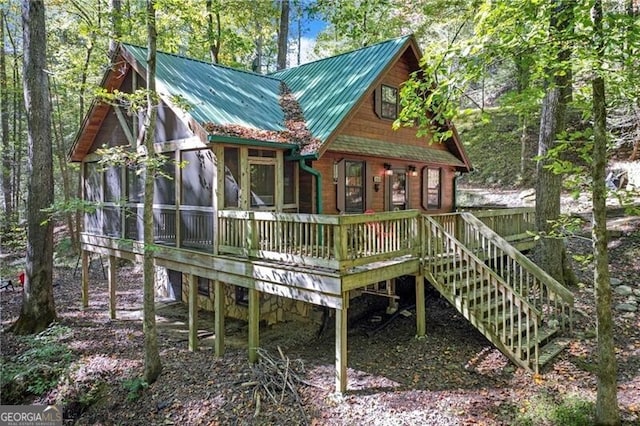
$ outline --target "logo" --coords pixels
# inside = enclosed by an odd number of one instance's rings
[[[55,405],[48,406],[40,405],[2,405],[0,408],[0,426],[62,426],[62,413],[61,408]]]

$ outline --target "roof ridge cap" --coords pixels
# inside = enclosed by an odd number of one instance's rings
[[[262,74],[251,71],[233,67],[217,63],[213,63],[179,54],[167,52],[161,50],[157,50],[157,52],[166,55],[175,57],[186,60],[195,62],[214,67],[217,67],[237,72],[241,72],[247,74],[260,77],[263,77],[280,82],[283,80],[278,77],[274,76],[270,74]],[[124,46],[130,46],[139,48],[143,49],[147,49],[146,47],[130,43],[120,42]]]
[[[296,69],[323,61],[331,59],[358,52],[367,49],[372,48],[379,45],[389,43],[403,39],[408,39],[413,37],[413,32],[409,34],[381,41],[355,49],[330,56],[318,59],[302,64],[291,67],[281,70],[274,71],[274,72],[267,75],[271,75],[285,72],[289,70]]]

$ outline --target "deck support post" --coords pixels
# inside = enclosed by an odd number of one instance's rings
[[[425,296],[425,284],[423,275],[417,275],[415,278],[416,304],[416,338],[423,338],[426,334],[426,319]]]
[[[219,280],[214,280],[214,321],[215,343],[215,355],[218,357],[222,357],[225,350],[224,337],[225,339],[225,310],[224,287],[224,283]]]
[[[348,306],[348,293],[343,293],[342,302],[342,309],[336,308],[335,311],[336,320],[335,343],[336,380],[336,393],[343,394],[347,388],[347,328]]]
[[[89,253],[85,250],[81,250],[82,275],[81,294],[82,304],[82,308],[88,308],[89,304]]]
[[[188,347],[189,351],[196,351],[198,348],[198,338],[197,334],[198,330],[198,308],[197,304],[198,290],[198,277],[193,274],[188,274],[188,316],[189,326]]]
[[[108,279],[109,301],[109,311],[110,319],[116,319],[116,278],[117,272],[116,268],[117,258],[111,255],[108,258]]]
[[[396,298],[396,283],[395,278],[393,279],[386,280],[385,286],[387,293],[389,296],[388,301],[387,314],[392,314],[398,311],[399,306],[398,302]]]
[[[248,288],[248,329],[249,361],[251,363],[256,363],[258,360],[259,334],[259,291],[254,288]]]

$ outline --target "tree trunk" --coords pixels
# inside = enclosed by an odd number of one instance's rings
[[[147,85],[147,106],[145,128],[144,146],[147,156],[145,160],[145,184],[143,217],[144,227],[144,248],[143,273],[144,277],[143,292],[143,321],[145,356],[144,379],[149,384],[155,382],[162,369],[158,348],[155,309],[155,290],[154,286],[155,276],[153,246],[154,242],[153,211],[154,179],[156,166],[154,159],[155,155],[154,144],[155,129],[157,118],[157,109],[155,77],[156,71],[156,45],[157,41],[155,15],[155,0],[147,0],[147,28],[148,32],[147,69],[146,77]]]
[[[0,121],[0,125],[2,136],[2,173],[1,173],[3,197],[4,217],[0,217],[0,223],[2,226],[1,232],[7,232],[13,219],[13,208],[12,169],[12,153],[10,144],[9,123],[9,118],[8,85],[6,67],[6,57],[5,50],[4,48],[0,50]],[[0,39],[4,44],[5,12],[0,10]]]
[[[277,69],[277,70],[281,70],[287,67],[288,36],[289,22],[289,0],[281,0],[281,10],[280,23],[278,35]]]
[[[28,171],[26,279],[24,283],[22,308],[18,319],[10,329],[17,334],[37,333],[47,328],[56,318],[52,284],[53,254],[53,223],[47,220],[47,215],[42,211],[53,204],[53,171],[52,162],[50,105],[46,69],[46,39],[44,2],[36,0],[24,0],[22,4],[23,35],[24,93],[27,117],[29,153]]]
[[[558,219],[561,213],[560,204],[562,185],[562,176],[545,167],[555,161],[548,156],[549,151],[555,147],[557,135],[565,130],[565,119],[567,104],[571,94],[571,85],[570,72],[558,73],[553,72],[553,83],[547,89],[542,106],[538,147],[538,155],[541,159],[537,162],[536,175],[536,229],[542,236],[535,251],[536,260],[543,269],[561,283],[568,284],[575,284],[577,280],[571,270],[563,240],[558,238],[547,237],[552,230],[552,222]],[[556,13],[552,15],[550,26],[552,33],[559,34],[568,30],[571,6],[564,0],[556,0]],[[568,49],[564,48],[558,52],[556,63],[560,66],[567,66],[571,53]]]
[[[214,13],[213,8],[213,0],[207,0],[206,4],[207,18],[207,36],[209,45],[209,49],[212,63],[219,63],[219,54],[221,42],[221,20],[219,8],[218,7]],[[215,28],[213,20],[215,14],[216,21]]]
[[[117,48],[118,43],[122,35],[121,32],[121,23],[122,19],[121,4],[121,0],[110,0],[110,12],[111,34],[110,34],[108,51],[109,57],[113,57],[114,54]]]
[[[594,271],[594,282],[596,303],[598,351],[597,393],[596,404],[596,424],[601,425],[620,425],[620,415],[617,400],[617,366],[613,333],[612,302],[607,244],[606,200],[605,172],[607,159],[606,148],[607,144],[605,88],[601,65],[604,54],[604,47],[602,23],[602,0],[596,0],[592,12],[592,17],[594,24],[594,35],[598,61],[594,73],[596,77],[592,80],[593,100],[594,134],[593,165],[592,170],[593,224],[592,234],[595,266]]]
[[[59,99],[56,88],[55,81],[52,77],[49,81],[51,85],[50,101],[53,109],[54,102],[53,101],[55,93],[56,104],[55,102],[57,114],[52,114],[54,139],[56,148],[56,156],[62,180],[63,190],[63,196],[65,203],[69,203],[72,197],[72,191],[71,174],[69,170],[66,156],[67,152],[67,148],[64,143],[64,136]],[[71,212],[66,212],[65,217],[72,248],[75,254],[80,253],[79,233],[76,229],[75,218],[75,214]],[[57,115],[57,127],[55,124]]]

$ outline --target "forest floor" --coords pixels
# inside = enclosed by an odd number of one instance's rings
[[[264,361],[253,367],[247,362],[247,324],[228,320],[226,326],[227,351],[222,359],[213,356],[210,315],[200,311],[200,350],[188,352],[186,311],[182,304],[160,303],[158,310],[159,340],[163,371],[157,381],[146,389],[139,379],[143,370],[143,335],[141,319],[141,271],[132,265],[122,265],[118,271],[117,320],[109,320],[107,284],[97,259],[92,263],[89,308],[81,309],[80,276],[72,267],[56,267],[54,292],[59,323],[40,338],[48,343],[49,365],[39,365],[33,347],[35,340],[0,332],[0,344],[3,373],[13,364],[23,361],[39,371],[38,376],[2,389],[2,404],[63,404],[67,424],[90,425],[303,425],[591,425],[596,389],[596,363],[595,314],[591,266],[574,265],[581,284],[572,290],[576,296],[573,343],[537,376],[515,367],[433,290],[427,293],[427,337],[415,339],[415,309],[401,306],[400,314],[380,330],[376,312],[349,323],[348,391],[342,396],[335,395],[334,336],[331,326],[318,337],[318,325],[288,322],[262,328],[260,336]],[[618,398],[624,425],[640,425],[640,313],[614,310],[618,371]],[[612,279],[618,284],[640,290],[640,218],[611,218],[612,238],[609,244]],[[5,328],[17,318],[21,304],[20,291],[0,291],[0,327]],[[57,363],[51,363],[53,347],[62,347],[58,364],[67,364],[53,388],[36,397],[34,386],[56,371]],[[570,254],[584,255],[591,252],[591,242],[582,237],[569,240]],[[285,372],[291,387],[283,391],[277,387],[285,382],[276,378],[278,372]],[[614,306],[628,299],[614,292]],[[271,379],[270,396],[261,384]]]

